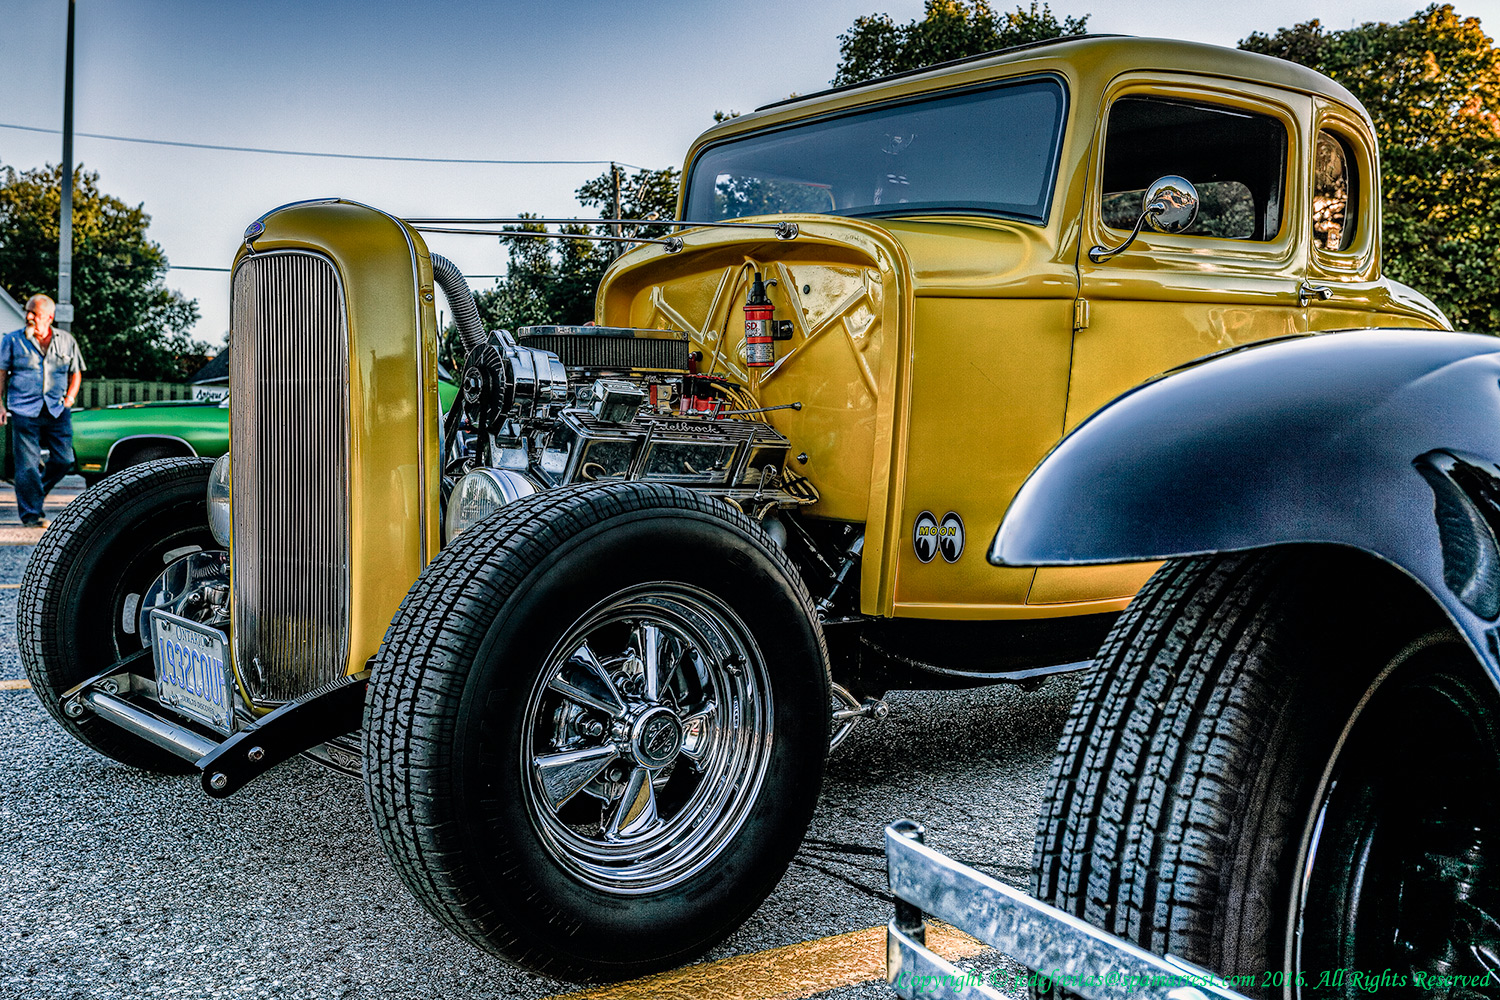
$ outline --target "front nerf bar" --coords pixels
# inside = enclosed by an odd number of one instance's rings
[[[1247,1000],[1208,970],[1171,956],[1159,957],[926,847],[922,825],[903,819],[885,828],[885,840],[890,888],[895,898],[895,918],[888,924],[886,978],[898,995],[909,1000],[969,1000],[1007,1000],[1006,995],[983,983],[981,976],[958,968],[926,948],[924,914],[935,916],[1027,967],[1048,982],[1091,1000]]]
[[[151,667],[150,646],[129,655],[98,674],[63,692],[59,699],[66,716],[79,719],[88,712],[194,764],[200,773],[203,789],[209,796],[222,799],[286,759],[361,728],[369,670],[339,678],[284,704],[223,739],[212,738],[182,721],[168,718],[147,707],[147,697],[128,700],[132,696],[149,696],[156,682],[136,670]]]

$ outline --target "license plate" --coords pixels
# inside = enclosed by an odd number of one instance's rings
[[[153,654],[156,671],[158,701],[166,708],[209,726],[226,735],[233,735],[233,707],[227,636],[220,631],[160,610],[152,610],[151,617]]]

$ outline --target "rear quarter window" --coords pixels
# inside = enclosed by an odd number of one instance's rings
[[[1325,129],[1319,131],[1315,149],[1314,186],[1312,203],[1314,242],[1320,250],[1345,251],[1353,245],[1357,230],[1359,202],[1357,160],[1348,142],[1335,133]]]

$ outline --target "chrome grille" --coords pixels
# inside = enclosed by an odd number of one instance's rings
[[[333,265],[323,257],[301,252],[268,252],[245,259],[235,273],[232,292],[231,423],[234,609],[232,634],[236,664],[254,699],[266,703],[285,702],[345,674],[349,655],[349,466],[348,335],[342,289]]]

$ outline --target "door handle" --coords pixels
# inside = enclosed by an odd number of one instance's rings
[[[1333,294],[1332,288],[1326,285],[1314,284],[1304,280],[1300,283],[1298,291],[1299,306],[1306,307],[1312,299],[1316,299],[1325,301],[1331,298]]]

